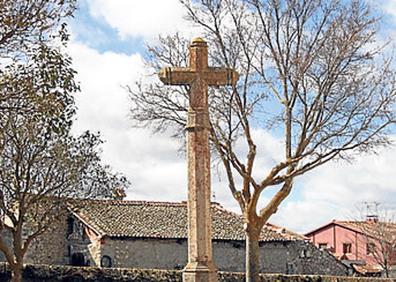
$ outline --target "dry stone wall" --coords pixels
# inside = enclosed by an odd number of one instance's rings
[[[311,243],[300,240],[298,241],[272,242],[262,244],[260,258],[262,267],[261,272],[268,273],[304,274],[329,275],[346,276],[350,274],[348,268],[325,250],[321,250],[317,248]]]
[[[187,243],[185,239],[168,239],[164,240],[139,238],[131,239],[114,239],[108,238],[101,240],[92,240],[90,244],[72,245],[72,249],[66,245],[65,237],[66,229],[58,229],[43,235],[37,243],[32,244],[26,259],[26,263],[32,263],[58,265],[70,264],[70,255],[67,250],[82,253],[91,266],[97,267],[101,265],[101,257],[106,256],[111,258],[113,267],[154,269],[181,269],[187,264]],[[307,274],[332,275],[344,276],[348,274],[348,269],[327,252],[318,249],[311,244],[303,241],[287,241],[283,242],[268,242],[260,245],[261,272],[266,273]],[[213,241],[213,253],[216,266],[223,271],[243,272],[245,265],[245,247],[243,241]],[[0,260],[5,261],[2,257],[0,251]]]
[[[25,260],[26,263],[49,264],[69,264],[68,258],[66,240],[66,224],[54,224],[54,226],[35,239],[30,245],[27,252]],[[65,219],[63,218],[60,220],[65,221]]]
[[[106,268],[81,267],[59,266],[36,265],[27,265],[25,268],[23,282],[55,282],[59,281],[68,282],[123,282],[129,281],[140,282],[182,282],[182,272],[177,270],[136,269]],[[349,277],[296,275],[266,274],[261,276],[260,282],[394,282],[394,279],[368,278]],[[219,272],[219,282],[244,282],[244,273]],[[5,282],[9,281],[10,277],[9,267],[5,264],[0,264],[0,281]]]
[[[187,264],[187,241],[184,239],[165,239],[167,240],[137,238],[138,239],[112,239],[106,238],[101,246],[101,255],[111,257],[113,267],[147,268],[174,269],[181,269]],[[299,240],[300,241],[288,241],[270,242],[262,243],[260,250],[261,267],[260,271],[264,273],[310,274],[331,275],[337,275],[342,276],[348,275],[348,271],[347,267],[337,260],[330,254],[315,247],[310,243]],[[213,255],[216,266],[222,271],[245,272],[245,242],[241,241],[225,241],[215,240],[213,243]]]

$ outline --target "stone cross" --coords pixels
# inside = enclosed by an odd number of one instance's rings
[[[186,68],[163,68],[159,75],[160,80],[167,85],[190,85],[188,118],[186,128],[187,132],[188,183],[188,263],[183,272],[183,281],[193,282],[209,282],[217,281],[217,276],[216,269],[212,257],[211,230],[210,177],[210,158],[209,139],[210,129],[208,109],[208,86],[212,86],[233,85],[238,79],[238,73],[232,69],[208,67],[208,50],[207,43],[201,38],[194,38],[189,48],[189,66]]]

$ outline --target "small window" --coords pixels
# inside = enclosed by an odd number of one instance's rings
[[[295,267],[293,263],[286,263],[286,274],[295,274]]]
[[[318,248],[321,250],[327,250],[328,246],[328,244],[326,243],[319,243]]]
[[[351,253],[352,253],[352,244],[350,243],[343,243],[343,252],[344,254]]]
[[[310,252],[306,249],[302,249],[300,255],[301,258],[309,258],[311,256]]]
[[[74,219],[71,217],[70,216],[67,220],[67,235],[69,235],[73,233],[74,229]]]
[[[81,253],[73,253],[71,257],[71,265],[74,266],[85,266],[85,258],[83,254]]]
[[[82,240],[84,241],[88,240],[89,237],[87,235],[87,230],[84,228],[82,228]]]
[[[366,246],[366,253],[367,255],[374,254],[375,252],[375,244],[371,242],[372,243],[367,243]]]
[[[101,267],[112,267],[112,261],[111,257],[110,257],[106,255],[102,257],[101,262]]]

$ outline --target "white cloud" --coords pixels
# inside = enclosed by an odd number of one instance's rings
[[[186,161],[177,151],[180,144],[165,135],[151,135],[148,130],[131,128],[127,116],[130,103],[126,92],[120,85],[133,84],[145,71],[140,54],[128,55],[111,52],[101,53],[84,45],[75,42],[70,45],[69,51],[74,61],[74,66],[78,72],[78,78],[81,82],[82,91],[76,99],[79,109],[77,122],[74,128],[76,132],[86,129],[95,131],[99,130],[106,141],[104,145],[104,161],[112,166],[115,170],[125,173],[132,181],[132,186],[128,194],[129,199],[168,201],[181,201],[187,198],[187,176]],[[394,185],[396,150],[390,150],[379,152],[379,155],[362,157],[353,164],[339,163],[330,163],[296,180],[294,193],[282,204],[277,214],[269,220],[275,223],[303,233],[335,218],[344,218],[354,211],[356,203],[365,201],[394,202],[396,189]],[[263,177],[273,163],[282,155],[283,147],[279,140],[262,130],[254,130],[253,133],[257,141],[258,151],[255,174]],[[213,187],[217,201],[232,210],[239,211],[236,201],[232,198],[225,175],[220,172],[218,176],[215,170],[212,171]],[[239,154],[245,154],[242,143],[237,146]],[[268,199],[270,193],[263,195],[262,202]]]
[[[302,232],[306,232],[311,230],[334,219],[344,219],[348,220],[353,219],[357,211],[357,207],[364,202],[369,202],[376,201],[387,207],[392,206],[396,199],[396,187],[394,183],[394,178],[396,174],[396,169],[394,162],[396,155],[394,147],[386,150],[382,150],[378,155],[370,155],[362,156],[354,162],[350,164],[343,162],[333,162],[317,169],[296,180],[297,185],[295,193],[300,197],[292,198],[284,203],[279,210],[279,214],[277,214],[272,218],[276,222],[285,225],[294,230]]]
[[[74,126],[74,132],[80,132],[87,129],[94,131],[100,131],[103,138],[106,142],[103,146],[103,158],[105,163],[111,164],[115,171],[120,171],[127,175],[132,181],[132,188],[128,193],[129,198],[134,199],[157,200],[181,200],[186,198],[186,172],[184,159],[177,152],[179,145],[176,141],[164,136],[152,136],[148,130],[131,128],[127,117],[130,104],[127,93],[121,86],[131,84],[142,76],[145,72],[141,57],[137,54],[131,56],[110,52],[101,53],[84,45],[74,42],[69,46],[69,52],[73,59],[73,64],[78,73],[77,79],[81,82],[82,91],[76,96],[76,102],[78,107],[77,120]]]
[[[135,37],[154,38],[160,33],[165,34],[173,33],[178,30],[185,30],[187,25],[182,18],[185,12],[179,0],[147,0],[143,1],[137,0],[88,0],[91,15],[98,18],[103,18],[109,25],[117,30],[118,34],[121,38],[125,38],[129,36]]]
[[[100,131],[103,138],[106,142],[103,146],[103,158],[105,163],[109,163],[116,170],[124,173],[132,180],[132,186],[128,194],[128,199],[176,201],[186,200],[187,194],[187,171],[185,157],[178,153],[179,143],[165,135],[151,135],[149,130],[132,128],[127,116],[129,111],[130,103],[127,93],[121,86],[126,84],[131,85],[146,72],[141,58],[139,54],[128,55],[111,52],[101,53],[80,43],[74,42],[69,46],[69,52],[73,59],[73,64],[78,73],[78,78],[81,82],[82,92],[78,94],[76,100],[78,107],[77,121],[74,126],[76,133],[88,129],[95,131]],[[260,173],[269,169],[274,160],[280,155],[280,146],[279,141],[263,130],[253,130],[253,134],[260,145],[258,152],[257,166]],[[212,170],[212,187],[216,200],[229,209],[239,212],[239,207],[229,191],[228,184],[220,165],[218,170]],[[240,154],[244,154],[242,141],[237,146]]]
[[[385,0],[384,3],[383,8],[384,6],[384,12],[388,13],[389,14],[394,17],[395,22],[396,20],[396,0]]]

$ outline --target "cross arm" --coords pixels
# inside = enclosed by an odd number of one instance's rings
[[[194,72],[188,68],[168,67],[161,69],[160,74],[159,72],[159,77],[162,82],[167,85],[190,85],[195,80],[196,76]]]
[[[239,78],[239,74],[234,70],[229,68],[223,68],[209,67],[205,73],[205,77],[204,79],[208,85],[209,86],[218,86],[231,85],[236,84]]]

